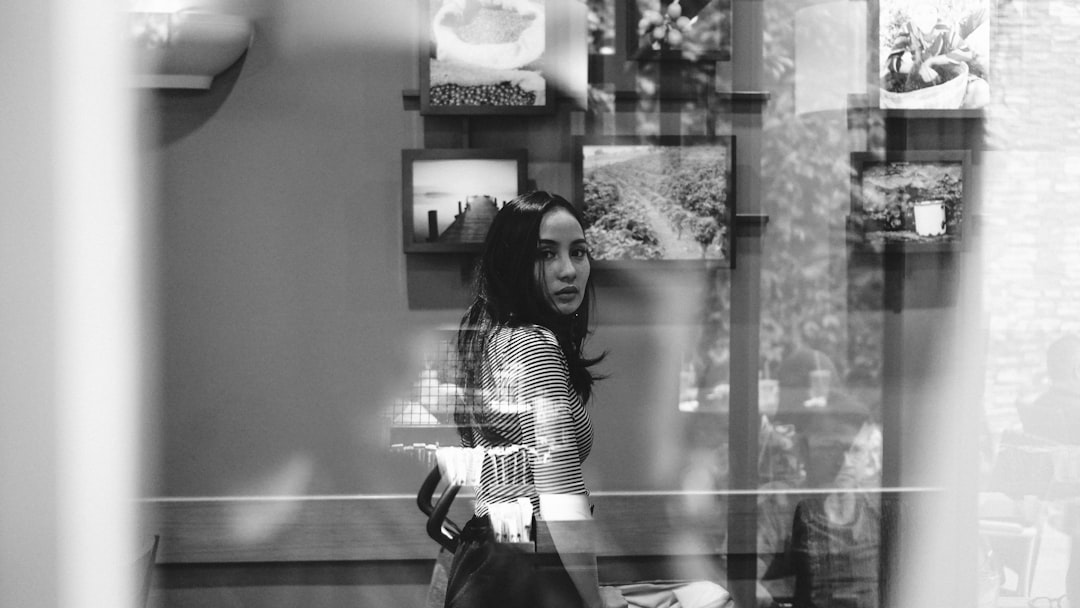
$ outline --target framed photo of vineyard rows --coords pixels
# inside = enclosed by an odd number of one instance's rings
[[[524,191],[527,179],[527,151],[523,149],[408,149],[402,151],[402,189],[404,251],[408,253],[427,252],[476,252],[480,250],[488,228],[497,210],[508,201]]]
[[[554,106],[544,65],[550,58],[552,16],[562,13],[547,10],[545,3],[553,0],[425,0],[427,10],[422,13],[420,67],[420,110],[422,114],[478,115],[483,114],[536,114],[550,112]]]
[[[619,5],[624,5],[627,12],[625,19],[626,56],[631,59],[652,60],[730,61],[732,45],[731,31],[732,17],[732,0],[623,0]]]
[[[732,266],[732,228],[735,215],[734,186],[734,136],[706,137],[666,137],[608,136],[610,137],[576,137],[574,167],[577,199],[581,204],[593,258],[599,265],[676,264],[691,266]]]
[[[990,71],[991,11],[990,0],[877,0],[868,4],[868,31],[876,34],[876,47],[870,55],[871,82],[878,82],[871,90],[871,103],[881,109],[900,115],[946,117],[980,116],[989,103],[993,79]]]
[[[958,250],[962,244],[966,218],[970,216],[970,151],[915,151],[899,150],[882,153],[852,153],[852,205],[849,227],[856,245],[859,249],[881,252],[896,251],[905,252]]]

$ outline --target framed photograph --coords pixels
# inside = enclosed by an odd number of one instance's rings
[[[532,114],[552,111],[551,98],[545,64],[549,59],[551,22],[547,4],[556,0],[426,0],[426,11],[422,11],[420,67],[420,110],[422,114]]]
[[[611,137],[576,137],[574,166],[577,201],[582,205],[587,235],[594,259],[601,264],[660,262],[732,267],[731,233],[735,214],[734,187],[734,137],[662,137],[610,136]]]
[[[874,105],[884,110],[895,110],[901,113],[944,115],[980,115],[989,102],[992,81],[990,71],[991,10],[989,0],[879,0],[867,11],[869,32],[877,34],[876,52],[871,54],[871,65],[879,86],[871,88]]]
[[[732,24],[732,0],[624,0],[626,8],[625,27],[626,52],[629,59],[651,60],[730,61],[732,50],[731,28]]]
[[[616,2],[625,0],[586,0],[587,9],[588,45],[588,54],[593,55],[615,55],[616,30],[616,12],[615,8]]]
[[[504,149],[421,149],[402,151],[402,185],[404,252],[475,252],[480,250],[488,228],[497,210],[508,201],[524,191],[527,179],[527,151]]]
[[[883,155],[860,153],[852,154],[852,211],[849,222],[856,243],[871,251],[934,251],[958,249],[962,243],[966,217],[970,214],[970,151],[889,151]]]

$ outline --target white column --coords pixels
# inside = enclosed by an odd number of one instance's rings
[[[128,606],[133,598],[135,455],[135,421],[144,385],[139,363],[144,333],[140,274],[142,229],[136,203],[131,91],[126,88],[128,70],[119,3],[103,0],[56,0],[6,3],[0,8],[0,113],[0,333],[0,606]]]

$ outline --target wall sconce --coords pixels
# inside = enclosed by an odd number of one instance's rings
[[[206,2],[186,6],[159,1],[137,3],[128,13],[131,39],[136,59],[134,85],[138,87],[208,89],[214,77],[234,63],[251,46],[254,30],[252,21],[248,16],[229,12]]]

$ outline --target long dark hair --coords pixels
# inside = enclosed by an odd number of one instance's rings
[[[601,377],[590,370],[604,357],[588,358],[583,353],[584,343],[589,333],[589,320],[594,298],[592,281],[587,282],[582,303],[574,315],[561,315],[551,308],[537,280],[536,270],[541,222],[546,213],[563,208],[584,225],[580,211],[563,197],[542,191],[533,191],[519,196],[505,204],[492,221],[476,268],[473,300],[461,320],[457,336],[457,352],[462,384],[466,395],[466,403],[455,410],[455,419],[463,436],[473,427],[484,424],[477,417],[481,408],[476,406],[485,351],[490,334],[498,328],[535,325],[547,328],[554,334],[567,361],[571,384],[584,403],[590,398],[594,382]]]

